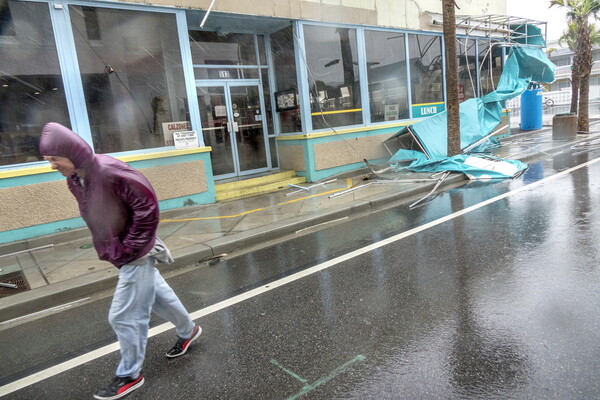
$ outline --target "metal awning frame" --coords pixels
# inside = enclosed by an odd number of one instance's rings
[[[465,29],[467,36],[471,35],[484,36],[495,39],[502,38],[505,46],[516,45],[526,45],[539,46],[532,43],[527,43],[534,38],[539,38],[539,34],[533,33],[515,31],[515,27],[520,27],[529,25],[537,27],[541,30],[545,41],[547,34],[547,22],[520,17],[501,15],[481,15],[477,16],[469,15],[467,16],[456,16],[456,22],[457,28]]]

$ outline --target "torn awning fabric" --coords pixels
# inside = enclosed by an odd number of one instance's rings
[[[480,151],[494,141],[487,138],[500,123],[505,101],[514,98],[525,91],[530,82],[550,83],[554,81],[554,72],[555,66],[547,57],[541,47],[513,45],[507,59],[496,90],[479,98],[468,99],[459,105],[460,121],[460,143],[463,153],[473,152],[472,146],[483,140],[475,149]],[[447,157],[447,111],[438,114],[407,126],[388,139],[409,133],[422,149],[422,154],[414,150],[401,149],[387,162],[396,163],[400,160],[414,160],[405,169],[417,172],[434,172],[447,170],[464,173],[471,179],[512,178],[520,174],[527,168],[527,164],[514,160],[503,160],[475,154]],[[499,163],[505,166],[510,163],[514,168],[497,168]],[[484,162],[475,162],[474,158],[485,158]],[[483,165],[488,165],[492,169],[488,171]],[[528,29],[540,29],[530,25]]]

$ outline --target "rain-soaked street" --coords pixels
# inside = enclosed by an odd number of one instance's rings
[[[193,267],[169,281],[205,331],[185,357],[168,361],[163,354],[173,343],[174,331],[164,329],[163,321],[154,320],[145,365],[146,384],[129,399],[583,399],[600,398],[600,270],[599,266],[600,196],[598,152],[579,147],[533,163],[519,180],[494,183],[473,183],[446,191],[413,209],[401,204],[373,214],[344,219],[325,229],[303,232],[212,265]],[[39,373],[47,379],[6,395],[12,399],[86,399],[108,382],[119,357],[115,351],[92,353],[115,342],[106,319],[108,296],[51,316],[1,328],[3,362],[0,368],[0,394],[11,382]],[[63,372],[51,368],[72,359],[76,366]]]

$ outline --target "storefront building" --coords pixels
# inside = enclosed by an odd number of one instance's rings
[[[0,0],[0,204],[0,244],[84,226],[62,176],[43,162],[37,148],[41,129],[46,122],[59,122],[81,135],[97,153],[110,154],[141,170],[155,186],[162,210],[215,202],[215,181],[291,169],[311,182],[363,166],[362,160],[383,161],[389,155],[381,142],[409,122],[444,110],[444,55],[440,21],[441,1],[400,2],[393,0],[216,1],[209,13],[210,0],[157,1],[152,4],[112,1],[42,1]],[[505,51],[488,37],[471,36],[459,36],[459,76],[462,100],[490,92],[499,76]],[[458,0],[461,14],[505,14],[505,1]],[[196,131],[199,146],[180,148],[174,144],[181,131]]]

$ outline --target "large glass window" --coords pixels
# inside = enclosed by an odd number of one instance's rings
[[[70,6],[70,12],[95,152],[108,153],[173,145],[171,126],[184,126],[190,122],[175,15],[170,14],[75,6]]]
[[[571,61],[570,56],[563,56],[550,61],[552,61],[556,66],[567,66],[571,65]],[[600,53],[592,53],[594,54],[598,54],[598,57],[596,58],[600,59]]]
[[[401,33],[372,31],[366,30],[365,35],[365,44],[367,61],[371,122],[390,121],[409,118],[410,112],[408,101],[408,95],[406,65],[405,35]]]
[[[571,82],[568,80],[560,82],[559,82],[558,86],[558,90],[562,90],[569,89],[571,86]]]
[[[208,67],[211,65],[217,66],[238,65],[247,65],[249,66],[258,65],[256,53],[255,38],[254,34],[237,34],[227,33],[220,29],[216,32],[196,31],[189,31],[192,59],[196,79],[258,79],[258,68],[244,68]],[[261,60],[264,59],[264,51],[261,55]]]
[[[297,75],[292,28],[291,26],[280,30],[270,35],[275,83],[276,116],[279,120],[280,132],[284,133],[301,132],[300,107],[298,103]]]
[[[264,113],[264,117],[262,117],[266,120],[267,132],[269,137],[270,149],[270,154],[272,166],[274,168],[278,167],[278,161],[276,144],[275,135],[273,125],[273,112],[271,99],[270,94],[271,92],[269,82],[268,73],[268,69],[262,69],[261,74],[262,83],[263,91],[263,95],[265,106]]]
[[[416,105],[443,102],[444,98],[443,93],[443,69],[441,43],[440,36],[408,34],[410,65],[412,104]]]
[[[361,96],[359,82],[359,72],[357,56],[356,29],[305,25],[304,30],[310,94],[311,110],[313,129],[362,124]]]
[[[479,45],[478,49],[479,53],[479,67],[480,71],[481,93],[482,96],[495,90],[498,84],[502,70],[503,56],[502,48],[499,41],[479,40]]]
[[[0,3],[0,36],[15,36],[16,34],[14,23],[11,13],[11,7],[14,7],[14,4],[9,5],[9,2],[6,0],[2,0]],[[10,3],[15,3],[14,1]]]
[[[69,118],[49,11],[48,4],[28,2],[0,0],[0,165],[6,165],[41,160],[38,149],[40,132],[44,124],[51,121],[70,126]]]
[[[463,38],[457,38],[457,57],[458,79],[459,102],[472,98],[477,97],[478,89],[477,68],[476,41],[471,39]]]

